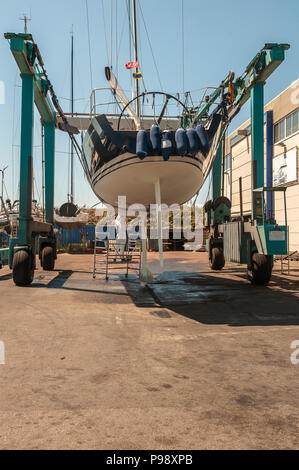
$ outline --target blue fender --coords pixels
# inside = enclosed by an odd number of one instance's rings
[[[199,139],[196,130],[193,128],[191,128],[187,130],[188,148],[190,153],[194,154],[198,152],[199,150]]]
[[[199,142],[199,150],[205,155],[207,154],[210,148],[208,133],[203,125],[198,125],[196,128],[196,132],[198,136]]]
[[[177,150],[179,155],[184,156],[187,154],[188,150],[188,141],[186,131],[182,128],[178,128],[175,134],[175,139]]]
[[[162,139],[161,135],[161,131],[158,125],[153,125],[150,130],[150,139],[151,143],[154,153],[155,153],[159,154],[161,150],[161,143]]]
[[[167,161],[169,158],[173,150],[172,140],[172,136],[170,131],[165,130],[162,134],[162,155],[164,160]]]
[[[148,133],[144,130],[139,130],[137,134],[136,141],[136,154],[141,160],[145,158],[148,154],[147,134]]]

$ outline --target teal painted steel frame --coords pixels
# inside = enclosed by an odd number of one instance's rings
[[[288,245],[287,240],[288,234],[288,230],[287,226],[280,226],[276,224],[265,224],[261,225],[256,225],[254,232],[254,240],[258,249],[258,252],[267,255],[284,255],[288,254]],[[280,233],[284,236],[279,239],[270,239],[270,233]]]
[[[56,114],[48,94],[48,85],[36,61],[37,57],[42,61],[38,48],[30,34],[5,33],[5,38],[9,40],[11,51],[21,72],[22,86],[21,136],[20,169],[20,204],[18,237],[9,239],[9,249],[0,250],[0,261],[8,259],[10,268],[12,268],[13,256],[17,250],[22,249],[35,251],[35,244],[29,227],[32,220],[32,189],[33,167],[33,136],[34,114],[34,102],[37,107],[45,130],[44,134],[45,156],[45,202],[46,222],[53,225],[54,199],[54,171],[55,149],[55,132]],[[52,239],[50,234],[49,244]]]
[[[252,160],[257,162],[256,167],[256,180],[254,183],[255,185],[253,189],[264,186],[264,81],[253,86],[251,90],[251,122],[252,156]]]
[[[252,189],[264,186],[264,82],[261,82],[254,85],[251,90],[251,147],[252,169]],[[264,207],[260,200],[262,194],[253,192],[252,195],[252,208],[253,220],[257,219],[260,215],[261,208]]]
[[[33,42],[32,34],[23,34],[7,33],[3,36],[10,41],[10,48],[13,55],[20,70],[21,74],[31,75],[34,80],[34,100],[44,123],[56,123],[56,114],[51,101],[48,95],[48,86],[46,80],[42,76],[42,72],[36,61],[37,54],[39,56],[41,61],[40,53],[36,45]]]
[[[223,172],[222,163],[222,145],[219,145],[219,148],[214,161],[212,171],[212,201],[216,198],[221,196],[222,186],[221,188],[222,176],[222,170]]]
[[[54,123],[52,124],[44,124],[44,140],[45,154],[45,189],[46,187],[45,196],[45,219],[47,223],[54,224],[54,188],[55,166],[55,161],[54,157],[55,153],[55,127]]]
[[[21,139],[20,162],[20,201],[19,216],[18,239],[18,243],[23,244],[29,244],[28,235],[28,224],[32,219],[31,213],[32,209],[32,166],[33,144],[34,107],[34,84],[33,75],[21,74],[22,82],[22,99],[21,122]]]
[[[286,198],[286,187],[266,187],[262,186],[253,190],[253,195],[261,194],[261,198],[263,211],[262,217],[262,221],[260,224],[256,219],[253,234],[254,240],[259,253],[267,255],[284,255],[288,254],[288,230],[287,221]],[[266,199],[265,194],[269,193],[280,192],[284,192],[284,214],[285,218],[284,225],[278,225],[275,220],[271,223],[268,223],[265,204]],[[274,232],[283,232],[285,236],[281,239],[270,239],[270,233]]]
[[[234,108],[243,106],[250,97],[251,88],[257,83],[266,81],[275,70],[285,59],[285,51],[290,48],[290,44],[267,43],[256,55],[247,66],[243,74],[233,82],[234,90],[234,99],[232,104],[228,108],[228,112],[230,115]],[[191,127],[206,120],[206,116],[212,106],[220,96],[222,91],[227,88],[230,82],[229,78],[230,74],[229,75],[210,96],[207,103],[204,103],[197,112],[191,124],[190,122]]]

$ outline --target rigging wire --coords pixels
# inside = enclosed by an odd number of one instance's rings
[[[115,0],[115,64],[116,76],[118,76],[118,4],[117,0]]]
[[[77,101],[85,101],[85,103],[88,98],[79,98],[77,99],[72,100],[75,101],[73,102]],[[71,99],[70,98],[60,97],[60,96],[58,97],[60,100],[71,101]]]
[[[93,88],[93,79],[92,68],[91,49],[90,30],[89,19],[88,0],[86,0],[86,12],[87,24],[88,36],[89,54],[90,75],[90,79],[91,91]]]
[[[70,111],[73,116],[74,110],[74,32],[73,27],[72,25],[71,38],[71,63],[70,86]],[[70,190],[68,194],[67,195],[68,201],[73,202],[74,194],[74,151],[72,143],[70,147],[69,162],[69,167],[70,175],[69,173],[70,183]],[[88,16],[88,10],[87,12],[87,18]]]
[[[40,207],[41,205],[41,197],[37,182],[36,178],[32,179],[34,180],[35,189],[37,194],[37,199]],[[34,185],[33,188],[34,190]]]
[[[110,13],[111,16],[110,21],[110,49],[111,47],[110,53],[110,57],[111,57],[110,61],[110,65],[112,68],[113,58],[113,0],[110,0],[111,4],[111,8]]]
[[[125,13],[122,25],[122,28],[120,37],[117,49],[117,64],[119,63],[119,59],[121,46],[124,32],[126,23],[126,13]],[[117,68],[118,71],[118,64]]]
[[[128,22],[129,48],[129,57],[131,63],[132,61],[132,43],[131,38],[133,38],[132,28],[131,19],[131,5],[130,0],[127,0],[126,3],[126,7],[128,18]],[[131,100],[133,97],[133,81],[132,74],[130,74]]]
[[[128,25],[129,43],[129,53],[130,63],[132,60],[132,51],[131,32],[132,28],[131,21],[131,5],[130,0],[127,0],[126,7],[127,7],[128,21]],[[131,98],[133,98],[133,81],[132,74],[130,74],[130,80],[131,94]]]
[[[131,44],[134,44],[134,36],[131,21],[130,5],[129,0],[126,3],[129,21],[129,35],[130,53],[130,57],[131,55]],[[139,65],[141,65],[141,71],[142,69],[142,53],[143,52],[139,51]],[[147,93],[147,89],[144,78],[143,73],[142,76],[142,82],[144,90]],[[154,112],[153,104],[151,104],[147,94],[145,99]],[[138,6],[142,14],[141,7],[139,1],[138,2]],[[133,89],[132,84],[132,74],[131,77],[131,91]],[[143,20],[144,22],[144,17]]]
[[[41,186],[43,191],[44,170],[43,165],[43,156],[44,158],[43,149],[43,145],[44,143],[42,138],[42,134],[43,128],[41,119],[39,119],[39,115],[35,108],[34,113],[34,141],[38,142],[40,138],[40,145],[34,145],[33,148],[34,149],[33,154],[34,167],[36,170],[33,176],[33,191],[35,186],[35,188],[38,198],[37,197],[40,206],[42,201],[41,194],[39,189]],[[40,182],[40,176],[42,181]]]
[[[3,184],[6,195],[6,199],[9,199],[9,197],[7,189],[5,182],[4,180],[3,183]]]
[[[57,96],[54,91],[53,86],[48,77],[44,64],[38,56],[39,65],[48,85],[49,90],[52,100],[52,102],[57,112],[61,118],[68,134],[74,146],[74,149],[77,155],[82,167],[87,174],[90,182],[90,175],[88,169],[86,165],[86,161],[83,149],[79,145],[69,125],[67,118],[63,112],[58,100]],[[34,46],[37,47],[36,43],[32,40]]]
[[[182,92],[184,95],[185,89],[185,35],[184,16],[184,0],[181,0],[181,5],[182,25]]]
[[[65,59],[64,57],[64,62],[66,63],[65,68],[64,74],[61,78],[61,80],[59,83],[59,87],[57,93],[62,94],[60,95],[64,94],[66,86],[67,82],[68,84],[70,66],[69,61],[69,56],[67,52]]]
[[[131,23],[131,19],[130,6],[129,0],[128,0],[126,4],[128,14],[129,22],[129,36],[130,52],[130,56],[131,54],[131,44],[134,44],[134,36]],[[148,95],[146,95],[145,98],[148,104],[152,109],[152,110],[155,114],[153,103],[150,102]],[[143,74],[142,75],[142,82],[144,90],[147,94],[148,91],[145,82]],[[143,52],[139,51],[139,65],[141,65],[141,71],[142,69],[142,53]],[[142,12],[140,2],[139,4],[139,0],[137,5],[141,12],[143,19],[144,25],[145,23],[144,18]],[[132,85],[132,74],[131,77],[131,89],[133,90]],[[133,91],[132,92],[133,95]]]
[[[138,5],[142,20],[146,34],[150,49],[155,69],[159,83],[161,89],[164,93],[164,89],[159,71],[154,53],[152,44],[146,23],[141,5],[140,0],[138,0]],[[146,99],[153,112],[155,117],[155,104],[150,102],[148,96],[146,96]],[[142,78],[143,86],[146,93],[147,89],[145,83],[144,78]],[[169,116],[168,107],[166,110],[166,116]],[[167,124],[169,124],[168,120],[166,119]],[[141,52],[139,56],[142,56]]]
[[[107,64],[110,65],[109,62],[109,58],[108,41],[107,36],[106,19],[104,5],[104,0],[101,0],[102,8],[102,14],[104,30],[105,42],[106,52],[107,60]]]
[[[67,199],[69,202],[69,197],[71,192],[70,187],[71,187],[70,182],[71,165],[70,158],[68,158],[67,162]],[[69,157],[71,149],[71,140],[69,140],[68,143],[68,152],[64,152],[68,154],[68,157]]]
[[[146,24],[141,6],[140,1],[138,0],[138,4],[141,15],[141,16],[145,30],[149,44],[149,45],[153,60],[159,83],[160,86],[162,91],[164,91],[160,75],[157,65],[157,64],[153,50],[152,44],[150,38]]]
[[[78,54],[74,53],[74,76],[75,76],[77,80],[77,84],[76,88],[78,89],[79,88],[80,93],[82,97],[83,98],[74,98],[74,103],[78,101],[84,101],[89,100],[90,96],[84,98],[85,92],[84,90],[85,86],[83,83],[83,82],[80,71],[81,69],[78,62],[77,57]]]

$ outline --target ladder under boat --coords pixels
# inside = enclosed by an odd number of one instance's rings
[[[108,239],[104,240],[99,240],[95,237],[94,248],[93,275],[94,280],[99,275],[104,275],[107,281],[112,271],[120,270],[125,272],[125,277],[128,278],[129,272],[132,271],[136,273],[138,277],[140,277],[141,265],[141,240],[127,240],[125,243],[120,240],[112,240]],[[123,243],[124,245],[124,252],[122,255],[115,250]]]

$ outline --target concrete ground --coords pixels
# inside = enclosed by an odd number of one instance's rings
[[[60,255],[54,272],[37,271],[31,288],[14,287],[8,267],[0,271],[0,339],[5,345],[5,364],[0,366],[0,449],[11,449],[295,449],[299,449],[299,366],[291,363],[291,343],[299,338],[299,263],[292,263],[291,276],[282,276],[276,271],[269,287],[254,287],[247,282],[243,268],[228,266],[220,273],[209,270],[206,253],[166,253],[165,273],[158,267],[157,254],[150,254],[150,267],[156,274],[154,283],[147,287],[139,284],[133,274],[127,282],[122,276],[115,276],[114,280],[92,279],[92,255]]]

